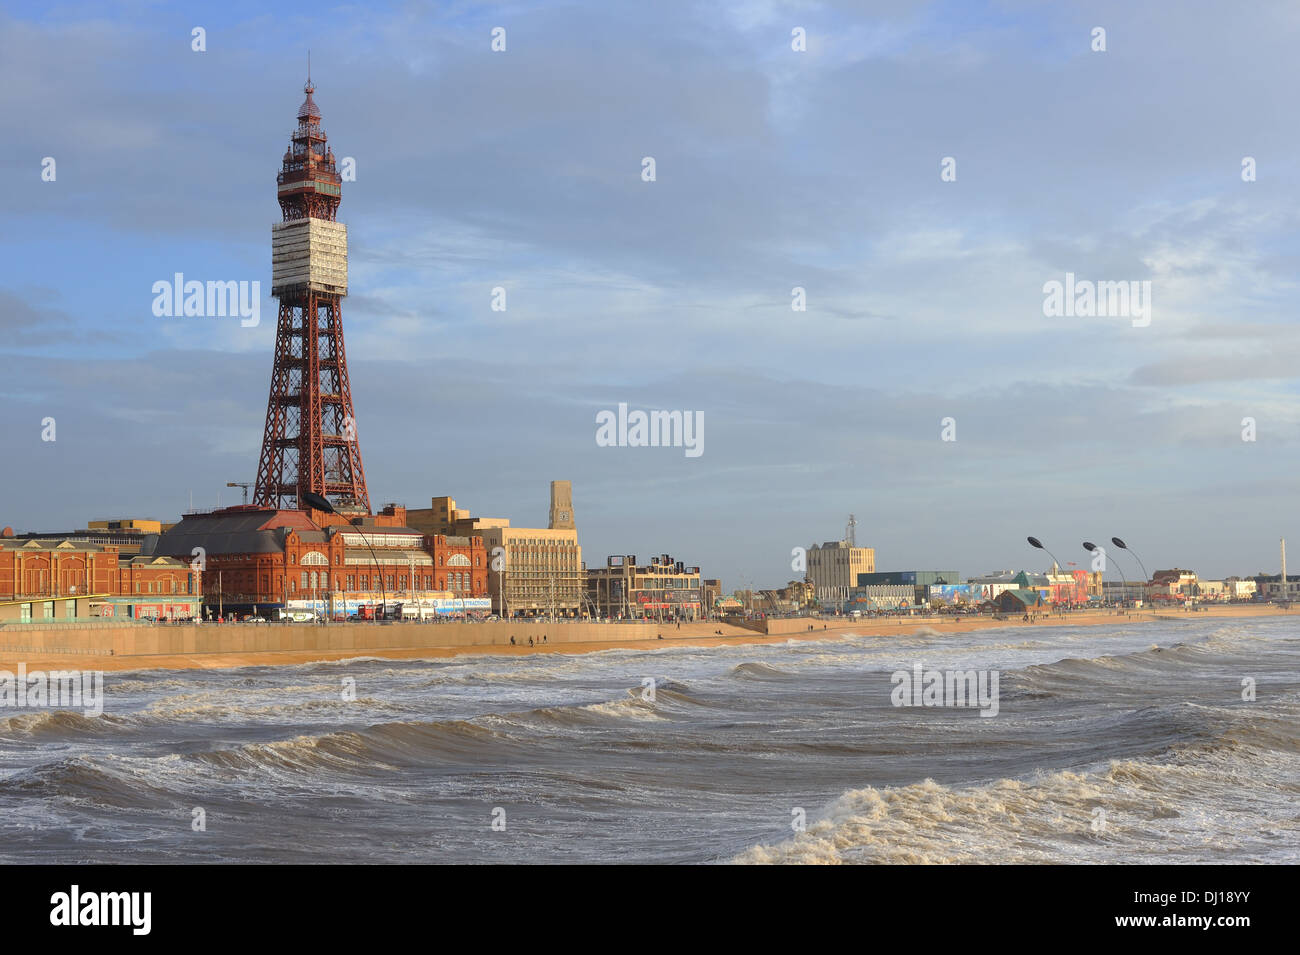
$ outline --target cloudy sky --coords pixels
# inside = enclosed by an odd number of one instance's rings
[[[445,493],[476,513],[544,527],[550,479],[570,478],[587,563],[613,553],[672,553],[732,587],[789,580],[791,547],[840,538],[850,511],[881,569],[1042,567],[1023,539],[1036,534],[1064,561],[1087,562],[1079,541],[1124,536],[1149,567],[1188,566],[1209,577],[1276,569],[1278,536],[1300,541],[1296,297],[1300,131],[1294,106],[1300,6],[1284,0],[1235,5],[1195,2],[589,2],[577,3],[274,4],[0,4],[0,397],[0,526],[62,531],[108,516],[175,518],[187,507],[239,502],[224,482],[254,480],[275,338],[269,270],[276,174],[303,96],[307,48],[330,146],[357,163],[338,215],[349,226],[351,287],[343,312],[359,434],[371,499],[417,507]],[[152,285],[179,272],[192,279],[262,281],[262,320],[154,317]],[[619,405],[702,413],[705,451],[597,446],[596,414]],[[1150,281],[1153,310],[1145,328],[1124,317],[1045,317],[1043,285],[1070,273],[1090,281]],[[806,289],[807,311],[792,310],[792,288]],[[492,28],[505,28],[506,51],[491,50]],[[507,289],[506,311],[490,308],[496,286]],[[943,158],[955,159],[956,181],[941,180]],[[655,158],[655,182],[642,180],[643,157]],[[56,441],[42,441],[44,418],[56,419]],[[204,28],[206,51],[191,50],[193,28]],[[42,181],[43,158],[55,159],[56,180]]]

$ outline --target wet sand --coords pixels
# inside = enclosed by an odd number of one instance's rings
[[[392,659],[433,659],[469,655],[524,655],[542,653],[582,654],[615,649],[662,649],[666,647],[771,644],[791,641],[839,639],[849,635],[888,638],[893,635],[932,631],[938,634],[954,634],[994,628],[1041,630],[1056,626],[1082,626],[1300,616],[1300,609],[1286,610],[1267,605],[1208,607],[1194,613],[1178,608],[1124,612],[1084,611],[1062,614],[1040,614],[1032,623],[1013,616],[1001,621],[987,617],[948,617],[944,616],[824,621],[812,621],[814,630],[769,635],[716,622],[664,626],[662,640],[652,639],[570,642],[555,641],[528,647],[529,628],[520,627],[522,646],[507,646],[486,644],[446,647],[401,647],[341,651],[299,650],[151,655],[36,655],[0,651],[0,670],[15,671],[22,662],[29,672],[36,669],[92,669],[108,671],[159,669],[208,669],[259,666],[279,666],[365,657]]]

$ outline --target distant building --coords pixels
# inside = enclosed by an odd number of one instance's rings
[[[1051,571],[1043,576],[1046,578],[1049,591],[1048,600],[1057,607],[1078,607],[1088,604],[1089,588],[1089,575],[1087,571],[1080,569],[1065,571],[1054,565]]]
[[[1001,592],[994,602],[1000,612],[1019,614],[1047,608],[1047,602],[1039,590],[1029,589],[1011,589]]]
[[[856,579],[857,586],[866,586],[880,584],[909,584],[917,586],[950,585],[962,583],[958,570],[912,570],[910,571],[891,571],[859,573]]]
[[[81,530],[48,532],[32,532],[16,535],[21,539],[57,539],[116,547],[120,554],[138,554],[147,541],[174,525],[155,520],[137,519],[90,520],[86,528]]]
[[[508,616],[552,616],[576,617],[586,612],[584,571],[573,509],[571,482],[552,481],[548,528],[512,527],[509,518],[474,518],[468,509],[458,508],[453,497],[432,497],[430,508],[406,510],[406,520],[410,527],[431,536],[480,537],[486,547],[489,570],[487,586],[493,609]]]
[[[1118,605],[1131,604],[1148,600],[1147,585],[1141,581],[1105,580],[1103,584],[1103,598],[1106,603]]]
[[[972,588],[972,597],[981,602],[994,601],[1005,591],[1017,589],[1032,589],[1040,593],[1045,602],[1052,602],[1055,588],[1062,586],[1074,587],[1077,579],[1071,576],[1055,580],[1050,575],[1008,570],[996,572],[979,577],[970,578],[968,582]]]
[[[701,590],[702,585],[699,567],[686,565],[666,554],[652,558],[649,564],[638,564],[635,555],[618,555],[607,557],[606,566],[587,569],[586,582],[590,604],[600,617],[683,621],[701,619],[706,609]]]
[[[1197,575],[1193,572],[1176,568],[1168,570],[1157,570],[1146,587],[1148,599],[1154,602],[1181,602],[1193,594],[1198,582]]]
[[[88,530],[119,531],[138,534],[157,534],[169,529],[172,525],[157,520],[136,518],[128,519],[98,520],[89,521],[87,525]]]
[[[875,560],[874,549],[852,546],[849,542],[843,540],[811,545],[807,552],[807,575],[813,587],[816,599],[825,607],[839,606],[849,598],[850,591],[858,585],[858,575],[875,572]]]
[[[1262,595],[1263,599],[1275,601],[1293,601],[1300,600],[1300,575],[1287,574],[1287,580],[1284,587],[1282,583],[1281,575],[1259,575],[1248,581],[1256,586],[1256,593]]]
[[[967,581],[978,594],[978,598],[981,602],[995,600],[1004,591],[1015,589],[1022,586],[1023,572],[1005,570],[971,578]]]
[[[843,608],[847,612],[873,612],[909,609],[917,606],[916,592],[917,588],[912,584],[885,583],[860,586],[852,588]]]
[[[1231,577],[1224,580],[1226,600],[1249,600],[1255,597],[1257,593],[1257,584],[1255,580]]]
[[[429,535],[476,537],[483,529],[507,527],[511,524],[508,519],[472,517],[469,510],[456,507],[456,501],[448,496],[431,498],[431,508],[406,510],[408,526]]]
[[[706,615],[717,610],[719,603],[723,596],[722,580],[718,579],[703,579],[701,583],[703,598],[703,610]]]

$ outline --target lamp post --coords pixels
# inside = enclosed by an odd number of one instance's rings
[[[1128,547],[1124,541],[1117,537],[1112,537],[1111,542],[1117,547],[1125,550],[1132,554],[1142,570],[1146,582],[1150,582],[1150,576],[1142,562],[1136,553],[1132,549]]]
[[[1053,560],[1055,568],[1059,570],[1061,566],[1059,559],[1055,558],[1055,555],[1043,545],[1041,541],[1034,537],[1030,536],[1026,540],[1032,547],[1043,550],[1051,556]]]
[[[1102,558],[1104,563],[1105,557],[1105,552],[1092,542],[1085,541],[1082,545],[1085,550],[1095,555],[1096,551],[1101,550]],[[1124,598],[1120,603],[1124,603],[1127,597],[1127,593],[1128,583],[1120,565],[1116,561],[1116,569],[1119,572],[1124,583]],[[1104,576],[1103,578],[1103,587],[1102,592],[1104,598]],[[1104,565],[1102,571],[1104,575]]]
[[[1027,537],[1027,542],[1034,548],[1043,550],[1051,556],[1057,568],[1062,566],[1060,562],[1051,551],[1046,548],[1038,538],[1032,537]]]

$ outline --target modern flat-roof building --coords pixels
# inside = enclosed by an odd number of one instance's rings
[[[910,571],[893,571],[862,573],[858,574],[856,582],[858,586],[867,586],[881,584],[910,584],[916,586],[949,585],[961,583],[960,574],[955,570],[935,570],[929,571],[914,570]]]
[[[162,521],[147,519],[90,520],[85,529],[69,531],[43,532],[32,532],[15,535],[20,539],[55,539],[117,547],[119,554],[135,554],[140,552],[151,535],[155,536],[173,526]]]
[[[406,511],[408,525],[431,535],[480,536],[486,548],[489,562],[488,588],[494,610],[505,616],[552,616],[577,617],[587,612],[583,565],[572,504],[572,490],[570,481],[551,481],[548,528],[512,527],[509,519],[473,517],[468,509],[457,507],[455,499],[448,496],[433,497],[429,508]]]
[[[874,573],[875,569],[874,549],[854,546],[847,541],[841,540],[812,545],[807,552],[807,575],[813,586],[816,599],[824,606],[838,606],[848,600],[851,590],[858,585],[858,575]]]
[[[639,619],[685,621],[703,618],[712,605],[705,603],[699,566],[688,566],[665,554],[652,558],[648,564],[639,564],[635,555],[617,555],[608,557],[604,567],[588,568],[586,574],[588,597],[598,616],[615,619]],[[720,590],[720,582],[714,581],[715,586]]]

